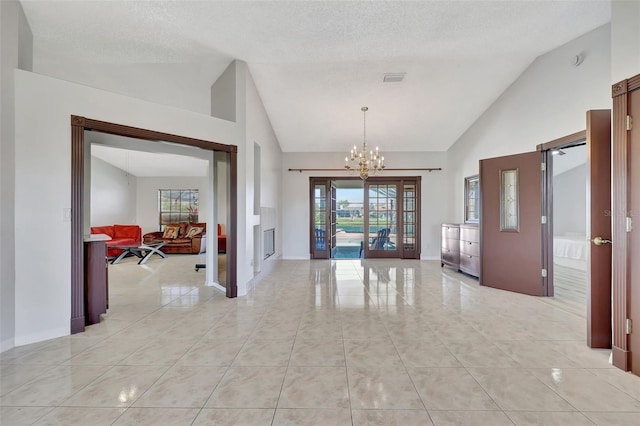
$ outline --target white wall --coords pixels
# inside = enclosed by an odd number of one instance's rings
[[[209,88],[228,64],[203,62],[196,65],[187,63],[116,64],[68,63],[43,63],[36,61],[33,70],[37,73],[140,99],[175,107],[206,115],[210,114],[210,101]]]
[[[32,62],[32,47],[33,37],[19,1],[7,0],[0,2],[0,160],[0,238],[0,352],[14,346],[15,328],[15,229],[14,225],[15,213],[14,205],[15,185],[15,112],[14,69],[30,69]]]
[[[248,172],[252,174],[251,178],[247,177],[247,182],[251,182],[251,198],[247,197],[247,214],[252,215],[254,204],[253,192],[254,174],[259,172],[260,189],[259,198],[259,206],[275,210],[275,215],[277,219],[275,225],[275,254],[266,260],[271,263],[282,255],[282,222],[280,213],[282,200],[282,151],[252,77],[248,72],[246,81],[247,89],[247,127],[246,142],[248,158],[246,164],[254,165],[254,144],[257,143],[260,147],[260,170],[258,171],[250,167]],[[260,257],[261,263],[264,256],[261,237],[255,244],[259,245]]]
[[[640,2],[636,0],[630,1],[626,1],[617,0],[611,2],[612,11],[611,42],[611,84],[616,83],[620,81],[634,76],[640,73]]]
[[[205,177],[137,177],[136,219],[136,223],[142,227],[143,234],[150,232],[159,231],[158,192],[159,189],[197,189],[199,192],[199,222],[206,222],[207,218],[209,201],[208,195],[209,191],[209,178]],[[208,229],[206,233],[211,233]]]
[[[17,2],[0,2],[0,94],[0,160],[0,188],[2,196],[0,198],[0,351],[13,347],[14,335],[14,246],[15,235],[14,228],[14,163],[13,159],[15,146],[14,139],[14,93],[13,70],[18,67],[18,33],[16,16]]]
[[[310,255],[309,250],[309,226],[310,220],[309,177],[334,176],[350,176],[345,172],[289,172],[288,168],[341,168],[344,164],[344,158],[350,145],[345,143],[345,153],[284,153],[282,168],[283,180],[282,219],[284,225],[283,234],[283,259],[308,259]],[[447,195],[446,153],[436,152],[403,153],[395,152],[387,152],[383,144],[381,148],[388,168],[432,168],[442,167],[444,171],[404,171],[400,172],[390,171],[382,172],[386,176],[421,176],[421,259],[435,259],[440,257],[440,224],[447,221]]]
[[[253,79],[249,73],[247,81],[247,146],[251,151],[251,164],[253,164],[254,143],[260,144],[260,207],[276,209],[276,217],[281,209],[282,191],[282,150],[274,132]],[[280,243],[276,245],[276,259],[282,252],[281,234],[275,238],[280,239]],[[282,223],[278,220],[276,224],[276,234],[282,233]],[[253,202],[251,206],[253,210]]]
[[[231,121],[236,121],[236,86],[237,78],[236,71],[237,62],[233,61],[219,77],[211,87],[210,92],[211,102],[210,100],[211,108],[210,112],[211,116]]]
[[[478,173],[478,163],[480,159],[533,151],[537,145],[586,129],[586,111],[592,109],[611,109],[610,68],[610,26],[606,25],[595,30],[537,58],[530,66],[465,133],[449,150],[448,162],[450,174],[449,187],[452,195],[449,201],[451,221],[458,222],[463,220],[463,203],[464,177]],[[584,54],[584,62],[575,68],[569,61],[578,53]]]
[[[586,200],[586,192],[587,172],[586,163],[553,177],[553,219],[554,235],[564,235],[568,232],[586,235],[586,213],[587,209]]]
[[[137,181],[136,177],[95,157],[91,158],[90,226],[101,226],[117,224],[136,224],[136,195]]]
[[[70,223],[63,221],[62,210],[70,207],[71,168],[70,153],[71,128],[69,115],[76,114],[99,120],[229,144],[242,145],[237,125],[222,120],[99,90],[23,71],[15,71],[16,107],[15,208],[22,213],[15,218],[15,229],[21,236],[15,243],[15,304],[18,308],[15,313],[15,344],[20,345],[68,334],[70,323]],[[33,268],[33,258],[38,258],[38,268]],[[47,239],[42,238],[42,229],[47,229]],[[240,252],[238,261],[245,262]]]

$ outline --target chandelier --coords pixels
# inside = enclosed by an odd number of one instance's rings
[[[363,144],[361,152],[358,152],[357,148],[355,145],[348,156],[345,159],[345,167],[349,172],[358,171],[361,179],[366,180],[370,175],[374,175],[381,171],[385,168],[384,161],[384,157],[379,154],[378,146],[375,148],[375,152],[372,150],[368,152],[366,140],[366,112],[369,108],[365,106],[360,109],[363,111]]]

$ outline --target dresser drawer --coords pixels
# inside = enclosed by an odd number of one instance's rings
[[[460,262],[459,269],[464,272],[479,278],[480,262],[480,257],[471,255],[461,254],[460,257]]]
[[[448,239],[459,239],[460,234],[459,233],[460,228],[458,226],[443,224],[442,227],[442,238],[443,240]]]
[[[441,262],[444,263],[448,264],[457,268],[458,265],[460,260],[460,255],[458,251],[454,251],[448,250],[443,249],[441,255]]]
[[[479,229],[478,227],[474,227],[464,226],[465,227],[460,227],[460,240],[468,241],[473,242],[480,242],[480,234]]]
[[[475,242],[467,241],[460,240],[459,250],[461,254],[471,255],[475,257],[479,257],[480,255],[480,244],[479,242]]]
[[[447,238],[442,240],[442,249],[444,250],[446,249],[452,251],[456,251],[456,252],[460,250],[460,244],[459,240]]]

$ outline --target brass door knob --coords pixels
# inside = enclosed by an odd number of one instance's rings
[[[597,237],[595,237],[592,241],[595,245],[599,246],[605,244],[611,244],[612,242],[611,240],[605,239],[599,236]]]

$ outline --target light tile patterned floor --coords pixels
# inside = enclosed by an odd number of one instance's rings
[[[318,261],[279,261],[248,296],[232,300],[201,284],[203,273],[192,270],[198,257],[174,255],[139,265],[134,261],[109,266],[111,309],[100,324],[89,327],[85,333],[18,348],[0,354],[0,424],[5,425],[397,425],[640,425],[640,378],[613,368],[608,363],[609,352],[585,347],[585,319],[535,298],[478,286],[476,280],[442,268],[437,261],[362,260]]]

